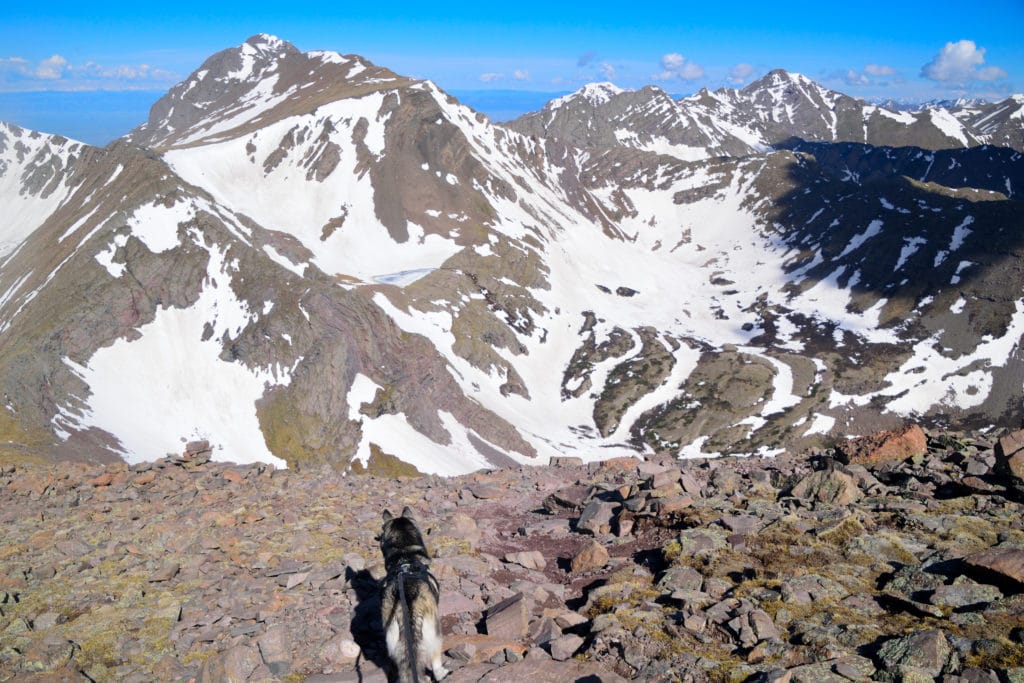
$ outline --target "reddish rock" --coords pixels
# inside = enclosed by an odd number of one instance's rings
[[[228,469],[223,472],[222,477],[226,480],[233,483],[240,483],[243,479],[243,475],[236,470],[232,469]]]
[[[651,504],[652,511],[661,516],[678,513],[692,506],[694,501],[692,496],[687,494],[681,494],[668,497],[655,499]]]
[[[1024,430],[1018,430],[1001,436],[995,447],[996,456],[1004,463],[1006,467],[1015,478],[1024,480]]]
[[[56,479],[51,475],[43,473],[37,474],[22,474],[12,479],[8,485],[9,490],[14,493],[27,493],[34,492],[41,496],[48,489],[56,483]]]
[[[964,560],[967,565],[985,571],[994,573],[1024,585],[1024,550],[1012,548],[994,548],[967,556]]]
[[[462,661],[466,657],[468,662],[486,662],[499,653],[510,651],[520,655],[526,653],[526,646],[509,639],[489,635],[475,634],[446,634],[444,638],[444,646],[451,657]]]
[[[106,471],[89,480],[88,483],[92,486],[97,488],[110,486],[113,480],[113,475],[110,471]]]
[[[639,458],[631,456],[622,456],[601,461],[598,466],[600,470],[627,470],[636,467],[640,461]]]
[[[147,485],[153,482],[156,478],[156,471],[150,470],[135,477],[131,480],[134,485],[139,486]]]
[[[677,468],[667,468],[666,469],[652,474],[645,480],[645,484],[648,488],[653,490],[664,489],[668,487],[672,487],[680,481],[681,473]]]
[[[1018,430],[1008,433],[999,438],[995,450],[998,457],[1009,457],[1024,449],[1024,430]]]
[[[482,604],[476,600],[470,598],[454,591],[446,591],[441,593],[439,604],[439,612],[441,616],[446,616],[454,614],[471,613],[480,612],[482,609]]]
[[[517,564],[525,568],[530,569],[543,570],[546,566],[546,561],[543,555],[540,551],[521,551],[519,552],[507,553],[503,559],[507,562]]]
[[[180,572],[180,564],[173,560],[168,560],[148,578],[148,582],[155,583],[168,581],[174,578]]]
[[[921,427],[914,424],[902,429],[885,431],[862,437],[851,439],[837,446],[836,451],[839,458],[849,463],[869,466],[902,461],[909,458],[925,454],[927,450],[927,439]]]
[[[573,573],[579,573],[599,569],[605,566],[608,562],[610,558],[609,554],[602,544],[596,541],[592,541],[586,545],[572,558],[571,565],[571,569]]]
[[[208,440],[195,440],[187,443],[184,453],[186,456],[190,455],[194,455],[211,452],[211,448]]]

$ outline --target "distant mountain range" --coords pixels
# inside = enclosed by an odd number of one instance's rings
[[[263,33],[214,56],[154,104],[148,121],[105,149],[0,124],[0,389],[0,451],[50,458],[156,458],[206,438],[222,460],[315,463],[453,474],[493,465],[542,462],[559,453],[594,459],[635,452],[772,454],[912,419],[952,426],[1018,425],[1024,417],[1023,97],[906,111],[873,105],[821,87],[803,76],[775,71],[746,87],[674,99],[654,86],[626,92],[610,84],[590,84],[506,125],[495,125],[428,82],[405,78],[355,55],[301,51]]]
[[[722,155],[736,156],[766,151],[792,138],[825,142],[853,142],[877,146],[920,147],[926,149],[953,149],[987,144],[1024,150],[1024,96],[1016,95],[996,104],[962,100],[920,106],[911,110],[880,106],[826,89],[802,75],[775,70],[742,89],[703,90],[690,97],[674,99],[655,85],[627,92],[609,83],[594,83],[569,96],[556,99],[537,112],[524,115],[509,126],[526,135],[554,137],[583,148],[618,144],[693,160]]]

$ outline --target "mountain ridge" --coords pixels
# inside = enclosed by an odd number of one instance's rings
[[[1006,424],[1022,414],[1019,351],[1024,305],[1011,294],[1018,255],[1020,153],[988,147],[934,151],[794,141],[752,149],[761,133],[715,113],[739,110],[727,97],[703,93],[691,116],[663,91],[591,87],[579,145],[548,129],[532,132],[494,125],[429,82],[404,78],[354,56],[300,52],[286,42],[261,34],[214,56],[154,105],[150,121],[104,150],[76,148],[77,163],[41,163],[71,194],[50,200],[22,169],[3,201],[27,201],[39,217],[0,265],[0,323],[13,332],[0,341],[0,380],[8,397],[0,418],[7,441],[53,455],[153,459],[193,438],[209,438],[217,457],[345,467],[383,453],[431,473],[454,474],[496,464],[544,462],[565,452],[594,460],[627,453],[772,453],[895,424],[911,415],[939,423]],[[839,119],[804,107],[835,99],[807,80],[773,72],[747,94],[778,91],[783,100],[762,99],[761,111],[786,111],[789,123],[839,131]],[[569,95],[553,111],[552,121],[577,106]],[[944,392],[920,368],[936,367]],[[46,148],[71,144],[42,136]],[[76,307],[75,289],[90,296]]]
[[[714,140],[718,145],[705,144],[703,157],[698,150],[676,150],[686,158],[705,158],[719,154],[739,155],[763,151],[793,136],[812,142],[852,142],[883,146],[913,146],[929,149],[971,147],[986,144],[1005,145],[1024,152],[1019,135],[1020,125],[1009,122],[1023,116],[1024,95],[1013,95],[999,102],[957,101],[897,109],[867,102],[821,86],[806,76],[775,69],[740,89],[724,88],[713,91],[705,89],[686,97],[668,98],[673,104],[662,105],[663,119],[652,122],[645,109],[654,107],[645,102],[665,93],[655,85],[636,90],[625,90],[606,84],[603,99],[592,97],[593,83],[549,103],[543,110],[528,113],[504,125],[529,135],[553,136],[582,147],[615,142],[654,151],[650,138],[659,136],[679,146],[698,127],[706,140]],[[607,120],[606,127],[619,123],[624,127],[595,139],[592,129],[581,135],[571,122],[582,121],[588,126]],[[585,101],[587,106],[577,111],[565,106],[575,101]],[[630,136],[638,131],[644,131],[638,140]]]

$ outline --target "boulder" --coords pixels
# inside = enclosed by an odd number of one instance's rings
[[[860,499],[862,495],[852,475],[836,470],[816,471],[804,478],[793,487],[791,495],[796,498],[807,501],[832,505],[848,505]]]
[[[836,446],[836,455],[844,462],[869,466],[876,466],[894,462],[898,462],[927,453],[927,438],[920,426],[913,424],[901,429],[884,431],[874,434],[849,440]]]
[[[260,656],[256,648],[249,645],[239,644],[223,652],[212,656],[205,661],[196,683],[245,683],[261,661]]]
[[[973,554],[964,558],[965,563],[970,567],[988,574],[994,574],[1004,579],[1010,579],[1017,584],[1024,585],[1024,550],[1013,548],[995,548]]]
[[[950,667],[951,659],[956,657],[944,633],[937,629],[929,629],[886,641],[879,649],[878,658],[886,669],[894,672],[910,670],[920,670],[935,679]]]
[[[484,617],[487,635],[513,640],[523,639],[527,635],[528,619],[528,608],[524,594],[520,592],[496,604],[486,611]]]
[[[997,442],[995,452],[998,459],[998,463],[1004,466],[1012,476],[1019,480],[1024,480],[1024,430],[1019,430],[1003,435]]]
[[[546,561],[541,551],[524,551],[508,553],[503,558],[505,562],[516,564],[521,566],[527,569],[542,570],[546,567]]]
[[[599,569],[605,566],[608,562],[610,558],[608,551],[598,541],[592,541],[578,551],[571,561],[571,569],[573,573],[579,573]]]

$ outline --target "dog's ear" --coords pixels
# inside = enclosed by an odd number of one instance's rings
[[[386,508],[383,512],[382,517],[384,522],[390,521],[393,517],[392,513],[387,509]]]
[[[409,506],[405,506],[402,511],[402,517],[413,519],[415,515],[413,511]]]

